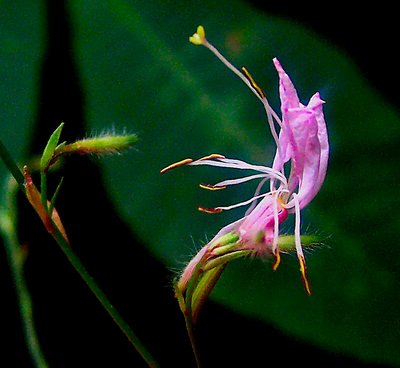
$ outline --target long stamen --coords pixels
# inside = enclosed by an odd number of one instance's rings
[[[255,196],[248,200],[235,204],[228,206],[220,206],[213,208],[206,208],[201,206],[197,208],[200,211],[208,213],[221,213],[219,212],[230,210],[239,207],[247,205],[258,199],[262,198],[268,195],[270,195],[270,193],[266,193],[261,195]]]
[[[203,45],[209,49],[217,58],[235,74],[247,85],[260,100],[262,100],[262,96],[261,98],[257,90],[253,88],[252,84],[248,80],[245,75],[244,75],[219,52],[218,49],[208,42],[208,40],[204,40]]]
[[[221,160],[216,161],[205,159],[201,159],[203,160],[198,160],[190,162],[177,163],[177,166],[182,166],[180,165],[188,164],[192,166],[202,165],[206,165],[218,167],[231,168],[245,170],[252,170],[262,172],[268,175],[269,178],[278,180],[284,184],[284,186],[287,186],[287,180],[285,176],[280,172],[271,168],[265,166],[253,165],[237,160],[219,159]],[[174,168],[176,164],[172,164],[173,168]],[[165,169],[171,169],[169,167]]]
[[[243,81],[260,100],[264,107],[266,113],[269,126],[274,140],[276,144],[279,157],[283,158],[281,147],[280,147],[278,135],[275,128],[274,119],[280,127],[282,127],[282,123],[279,117],[270,105],[263,90],[260,88],[246,68],[242,67],[242,73],[235,67],[219,52],[217,48],[210,43],[204,36],[202,40],[201,44],[207,48],[226,66]],[[274,184],[274,180],[271,183],[271,190],[273,190]]]
[[[279,190],[276,194],[274,194],[273,201],[273,205],[274,227],[274,232],[273,236],[272,253],[273,253],[275,257],[275,261],[273,265],[273,270],[276,271],[279,265],[280,261],[280,256],[278,246],[279,227],[278,208]]]
[[[263,186],[267,180],[267,178],[266,178],[261,181],[260,182],[257,187],[253,197],[257,197],[260,193]],[[250,206],[247,210],[245,214],[245,216],[246,216],[252,212],[255,207],[256,207],[257,203],[256,201],[253,201]]]
[[[304,255],[302,250],[300,232],[300,226],[301,222],[300,215],[300,208],[298,199],[296,193],[293,193],[293,197],[295,210],[295,244],[298,257],[300,265],[300,270],[304,286],[308,295],[311,295],[311,291],[310,284],[307,277],[306,269],[306,265]]]
[[[265,174],[254,174],[256,175],[252,175],[240,178],[234,179],[225,180],[213,185],[213,187],[224,187],[232,185],[241,184],[245,182],[250,181],[256,179],[264,178],[266,179],[270,178]]]
[[[265,94],[255,81],[254,79],[245,67],[242,67],[242,70],[245,76],[253,88],[258,94],[262,102],[267,115],[267,118],[270,129],[278,150],[278,153],[282,158],[278,135],[276,131],[274,122],[273,117],[282,128],[282,123],[280,119],[272,108],[269,104]]]
[[[242,73],[235,67],[220,53],[216,47],[215,47],[205,39],[204,40],[203,45],[209,49],[225,65],[245,83],[253,92],[260,100],[263,104],[266,112],[268,121],[272,134],[277,145],[279,147],[278,143],[278,139],[274,125],[273,117],[279,125],[282,126],[281,120],[269,104],[265,94],[255,81],[246,68],[242,68]]]

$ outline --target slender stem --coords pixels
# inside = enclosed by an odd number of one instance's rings
[[[40,172],[40,185],[41,201],[43,206],[46,211],[47,213],[48,211],[47,190],[47,176],[45,172],[41,171]]]
[[[192,319],[191,312],[189,313],[184,313],[185,320],[187,332],[195,359],[197,367],[197,368],[201,368],[201,364],[200,359],[199,352],[197,348],[197,345],[194,333],[194,328]]]
[[[180,288],[179,288],[177,279],[174,279],[173,284],[175,295],[177,299],[182,313],[185,319],[186,328],[191,345],[192,349],[195,359],[197,367],[200,368],[201,366],[197,347],[194,334],[193,322],[191,304],[191,300],[188,301],[183,294]],[[193,272],[197,274],[194,276],[197,280],[198,274],[198,268]]]
[[[200,357],[195,338],[194,331],[193,321],[192,304],[192,300],[194,292],[203,272],[203,268],[205,260],[205,256],[196,266],[193,272],[193,274],[189,282],[186,290],[185,301],[185,309],[183,312],[185,320],[187,332],[189,337],[192,348],[193,353],[196,361],[197,367],[200,368],[201,364]]]
[[[123,318],[110,302],[107,297],[83,265],[61,233],[53,223],[55,231],[51,234],[72,265],[99,301],[114,321],[143,358],[147,363],[149,367],[158,367],[158,364]]]
[[[19,243],[17,238],[16,221],[16,199],[17,183],[11,178],[4,184],[1,203],[0,204],[0,231],[2,235],[7,257],[15,287],[18,302],[18,306],[23,328],[24,335],[28,349],[35,367],[40,368],[47,368],[48,366],[40,346],[34,323],[33,314],[33,309],[32,300],[27,287],[24,275],[24,252]]]

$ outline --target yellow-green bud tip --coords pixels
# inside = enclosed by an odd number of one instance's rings
[[[189,36],[189,41],[195,45],[200,45],[204,44],[205,38],[205,31],[203,26],[199,25],[197,28],[197,32],[195,33],[190,37]]]

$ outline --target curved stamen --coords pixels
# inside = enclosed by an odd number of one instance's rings
[[[271,194],[272,193],[265,193],[260,195],[252,197],[252,198],[242,202],[228,206],[219,206],[212,209],[213,210],[215,210],[219,212],[233,209],[239,207],[247,205],[259,199]],[[214,213],[216,212],[212,212],[210,213]],[[200,208],[204,209],[203,207]],[[207,211],[202,211],[205,212]]]
[[[215,47],[210,43],[206,40],[202,44],[209,49],[222,63],[242,80],[259,99],[262,100],[262,99],[255,88],[254,90],[254,88],[247,78],[220,53],[216,47]]]
[[[225,187],[227,186],[239,184],[256,179],[263,178],[270,178],[265,174],[257,174],[249,176],[233,179],[225,180],[215,184],[213,187]]]
[[[267,178],[266,178],[261,181],[260,182],[257,187],[253,197],[255,197],[259,195],[263,186],[267,180]],[[247,210],[246,209],[245,216],[246,216],[252,212],[255,207],[256,207],[257,203],[256,201],[253,201]]]
[[[266,166],[255,165],[249,164],[243,161],[235,159],[219,158],[216,161],[205,159],[198,160],[187,163],[189,165],[193,166],[202,165],[206,165],[218,167],[232,168],[236,169],[247,170],[252,170],[262,172],[268,174],[270,178],[272,178],[281,181],[287,187],[287,180],[285,176],[281,172]]]
[[[300,217],[300,207],[298,199],[296,193],[293,193],[293,197],[295,212],[295,244],[298,257],[300,265],[300,270],[304,286],[308,295],[311,295],[311,291],[310,284],[307,277],[305,260],[301,244],[300,229],[301,220]]]
[[[275,255],[276,259],[273,267],[274,272],[278,267],[280,260],[278,245],[279,229],[278,207],[278,198],[280,193],[279,190],[273,195],[273,202],[272,200],[273,206],[274,228],[273,238],[272,249],[272,253]]]
[[[226,66],[244,82],[263,104],[267,115],[267,119],[274,139],[279,150],[279,143],[278,136],[275,129],[273,118],[277,122],[279,126],[282,126],[282,123],[279,117],[269,104],[265,94],[255,81],[251,75],[246,68],[242,67],[242,73],[227,60],[218,50],[218,49],[211,44],[206,40],[202,43],[206,47]]]

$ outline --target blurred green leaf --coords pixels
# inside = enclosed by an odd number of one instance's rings
[[[0,138],[15,160],[21,160],[26,153],[27,146],[30,142],[31,126],[35,119],[39,92],[38,83],[38,74],[44,51],[44,5],[42,1],[17,1],[13,2],[3,1],[0,4],[0,22],[1,26],[0,39],[0,78],[1,82],[0,95]],[[0,163],[0,177],[4,177],[6,170],[4,165]]]
[[[138,151],[122,160],[107,159],[103,165],[107,185],[124,218],[158,258],[170,267],[180,268],[195,253],[192,238],[198,248],[224,225],[243,215],[242,209],[213,216],[195,211],[199,204],[209,207],[234,203],[249,198],[255,189],[251,185],[220,192],[201,191],[196,185],[201,182],[211,182],[238,174],[209,168],[182,168],[160,177],[160,168],[186,157],[196,158],[212,153],[222,153],[227,156],[261,164],[272,163],[274,147],[261,105],[248,89],[205,49],[189,44],[188,38],[200,23],[205,26],[208,39],[238,66],[245,65],[266,92],[272,105],[279,111],[277,79],[271,60],[277,56],[293,80],[304,103],[317,90],[324,100],[332,151],[327,180],[320,193],[303,215],[303,231],[324,237],[327,245],[307,256],[309,275],[314,294],[308,298],[302,287],[296,257],[284,256],[277,272],[272,272],[270,263],[246,260],[234,262],[227,268],[212,295],[214,299],[240,312],[269,322],[288,332],[330,349],[349,353],[366,360],[400,364],[398,345],[400,334],[398,313],[400,302],[398,291],[400,248],[391,246],[398,237],[399,217],[394,210],[400,204],[397,196],[386,197],[396,189],[391,173],[395,172],[397,146],[400,136],[398,115],[370,87],[350,59],[319,36],[290,21],[265,16],[239,1],[225,2],[199,1],[185,2],[133,1],[111,0],[103,2],[75,0],[70,2],[75,30],[76,60],[79,66],[87,101],[86,112],[91,129],[100,131],[111,124],[140,134]]]

